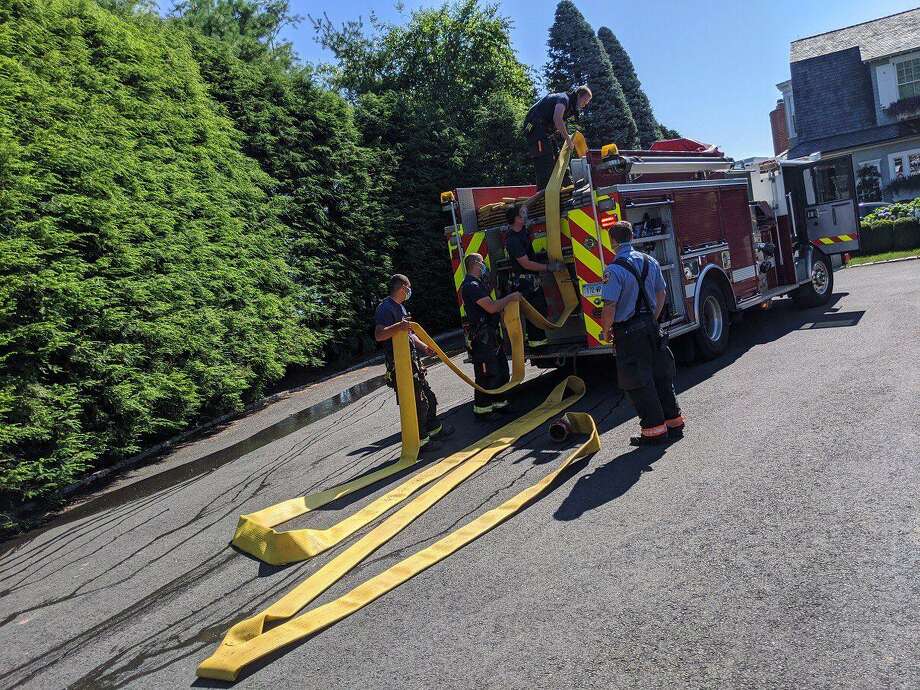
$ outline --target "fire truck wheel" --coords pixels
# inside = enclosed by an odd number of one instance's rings
[[[728,346],[730,323],[725,297],[719,287],[710,280],[704,284],[700,295],[699,328],[693,333],[699,358],[705,361],[713,359],[724,353]]]
[[[797,306],[804,308],[820,306],[826,304],[832,296],[834,277],[830,258],[815,250],[812,261],[812,269],[811,282],[803,285],[791,294]]]

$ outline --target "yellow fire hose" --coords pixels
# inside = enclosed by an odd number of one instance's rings
[[[399,461],[347,483],[310,496],[295,498],[241,517],[232,544],[269,564],[283,564],[308,559],[334,546],[431,483],[436,482],[267,609],[232,626],[213,655],[198,665],[197,676],[232,681],[243,667],[287,645],[343,619],[513,516],[542,492],[574,461],[599,450],[600,444],[593,417],[583,413],[567,413],[568,428],[588,436],[586,441],[569,452],[553,472],[507,501],[362,584],[340,598],[294,618],[299,611],[524,434],[563,412],[585,394],[584,382],[574,375],[557,385],[541,405],[466,448],[451,455],[414,476],[339,523],[325,530],[307,529],[276,531],[274,527],[412,466],[417,460],[420,443],[408,334],[402,331],[393,340],[403,446]],[[453,362],[418,324],[412,324],[413,333],[436,352],[439,358],[469,385],[488,393],[501,393],[519,384],[524,378],[523,330],[517,303],[511,303],[502,316],[512,347],[512,374],[508,383],[493,391],[480,388]],[[569,153],[564,145],[546,192],[548,252],[551,261],[562,261],[559,219],[558,191]],[[561,328],[578,302],[568,271],[555,273],[566,309],[555,323],[549,322],[524,300],[520,303],[526,317],[542,328]]]

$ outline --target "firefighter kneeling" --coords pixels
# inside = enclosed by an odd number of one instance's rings
[[[674,391],[675,363],[666,338],[658,324],[658,318],[664,306],[667,292],[661,268],[653,257],[633,249],[631,242],[633,238],[631,223],[620,221],[611,228],[611,235],[618,245],[614,262],[606,267],[602,295],[605,302],[601,320],[607,340],[613,340],[616,350],[616,366],[619,385],[634,405],[640,420],[641,434],[630,439],[631,444],[637,446],[663,443],[683,437],[684,422]],[[654,294],[654,305],[650,298]]]
[[[483,388],[494,389],[508,382],[510,377],[507,359],[502,347],[502,339],[499,328],[501,311],[511,302],[520,301],[520,292],[513,292],[496,301],[489,296],[489,288],[484,279],[486,268],[482,256],[473,252],[464,258],[466,275],[462,285],[461,292],[470,328],[471,355],[475,372],[475,382]],[[475,419],[484,419],[494,412],[502,413],[509,410],[509,402],[504,394],[491,395],[475,390],[473,411]]]

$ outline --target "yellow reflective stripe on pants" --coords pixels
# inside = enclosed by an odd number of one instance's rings
[[[444,496],[520,437],[576,403],[584,394],[584,382],[573,375],[560,383],[540,406],[470,446],[441,460],[330,528],[277,531],[274,527],[412,466],[417,460],[420,442],[408,334],[402,331],[393,340],[403,448],[399,461],[351,481],[311,496],[295,498],[241,517],[233,541],[234,546],[270,564],[283,564],[310,558],[334,546],[432,482],[437,482],[265,611],[232,627],[215,653],[198,667],[198,676],[232,681],[243,666],[289,643],[340,620],[512,516],[546,487],[573,460],[598,450],[599,442],[593,420],[587,415],[570,414],[570,418],[579,420],[578,429],[590,435],[586,442],[569,453],[554,472],[505,503],[365,583],[338,600],[266,631],[265,623],[289,619]],[[440,359],[469,385],[486,393],[502,393],[519,384],[524,378],[523,330],[519,311],[542,328],[560,328],[578,302],[568,270],[555,273],[566,307],[558,322],[550,323],[526,301],[509,304],[501,315],[512,346],[512,371],[510,381],[497,389],[483,389],[461,370],[417,323],[411,326],[416,336],[435,351]],[[558,192],[569,153],[564,145],[546,193],[550,260],[562,260]]]
[[[574,431],[588,435],[587,441],[569,452],[557,468],[533,485],[428,547],[405,559],[335,600],[295,618],[294,615],[408,525],[522,434],[557,414],[583,396],[584,383],[576,377],[570,377],[557,387],[540,407],[482,440],[489,442],[435,485],[405,506],[262,613],[234,625],[216,651],[198,667],[198,676],[232,681],[245,666],[350,615],[508,519],[547,489],[572,462],[599,450],[600,444],[593,417],[584,413],[568,413],[567,418]],[[561,397],[567,387],[574,389],[572,395]],[[266,623],[284,622],[266,631]]]

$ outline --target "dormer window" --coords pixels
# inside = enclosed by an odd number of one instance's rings
[[[896,63],[897,81],[899,99],[904,99],[916,96],[920,96],[920,57]]]

